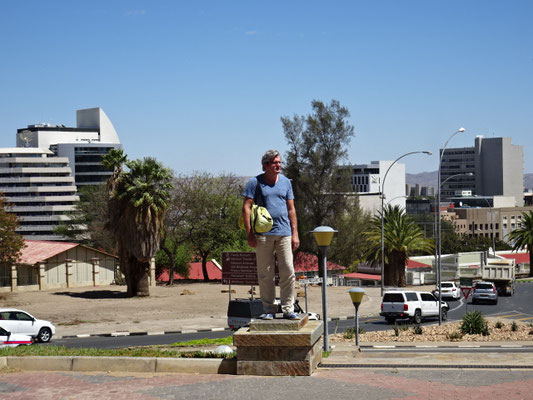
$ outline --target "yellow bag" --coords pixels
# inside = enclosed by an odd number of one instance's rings
[[[264,233],[270,231],[273,225],[273,220],[267,209],[263,207],[253,204],[251,210],[251,227],[254,233]],[[239,227],[244,230],[244,217],[242,214],[239,218]]]

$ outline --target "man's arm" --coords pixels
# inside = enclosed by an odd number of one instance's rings
[[[252,231],[250,219],[251,214],[251,210],[253,203],[253,199],[245,196],[243,203],[242,211],[243,215],[243,220],[244,226],[247,236],[247,240],[250,247],[255,248],[257,245],[257,240],[253,231]]]
[[[292,246],[292,250],[294,251],[298,248],[300,243],[298,233],[296,212],[294,204],[294,200],[290,199],[292,200],[287,200],[287,206],[289,219],[291,227],[292,235],[291,240]]]

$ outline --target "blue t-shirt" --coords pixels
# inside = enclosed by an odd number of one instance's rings
[[[272,229],[268,232],[262,234],[267,235],[292,236],[292,232],[288,213],[287,200],[293,200],[294,196],[290,180],[282,175],[278,175],[278,181],[273,185],[267,184],[264,180],[264,175],[262,174],[250,179],[243,192],[243,196],[254,199],[256,192],[257,183],[259,182],[262,192],[264,204],[261,204],[261,200],[257,201],[257,204],[266,207],[273,219],[273,224]]]

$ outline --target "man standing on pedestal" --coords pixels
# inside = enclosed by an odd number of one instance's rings
[[[284,318],[297,320],[301,317],[294,312],[295,288],[295,278],[293,262],[293,252],[298,248],[299,244],[296,213],[294,205],[294,196],[290,180],[281,174],[281,160],[280,153],[275,150],[269,150],[262,156],[262,168],[264,173],[250,179],[244,190],[243,215],[248,244],[256,249],[258,279],[264,314],[263,319],[273,319],[277,310],[275,303],[275,261],[277,257],[280,280],[280,288],[281,306]],[[250,222],[251,209],[257,193],[262,197],[263,206],[267,208],[273,220],[273,226],[269,232],[258,234],[252,230]]]

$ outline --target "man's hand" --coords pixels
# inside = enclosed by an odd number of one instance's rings
[[[247,241],[249,246],[253,248],[256,248],[257,246],[257,240],[255,234],[252,232],[254,231],[249,231],[247,235]]]
[[[296,235],[293,234],[291,238],[292,252],[296,251],[300,244],[299,238],[297,233]]]

